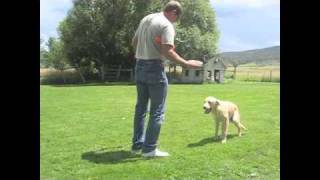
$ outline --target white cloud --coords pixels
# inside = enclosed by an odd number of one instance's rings
[[[280,46],[280,40],[273,40],[275,41],[271,41],[267,44],[270,44],[270,46]]]
[[[264,48],[266,47],[280,45],[280,34],[279,30],[280,20],[280,0],[210,0],[211,5],[214,9],[217,16],[217,23],[220,33],[219,52],[240,51],[254,49]]]
[[[279,6],[280,4],[280,0],[210,0],[210,3],[215,6],[213,7],[222,6],[229,6],[227,7],[233,6],[237,6],[253,8],[260,8],[274,6]]]
[[[67,11],[71,6],[72,4],[72,0],[41,0],[40,5],[40,21],[41,19],[43,23],[45,21],[43,20],[52,19],[61,19],[61,17],[65,16]]]
[[[238,37],[230,35],[225,35],[221,38],[220,42],[219,49],[220,52],[240,51],[255,49],[260,48],[260,46],[258,45],[246,42],[245,42]]]
[[[41,37],[46,40],[51,36],[57,37],[57,30],[56,30],[58,26],[60,21],[67,15],[67,11],[72,7],[72,0],[41,0],[40,3],[40,27]]]
[[[242,51],[256,49],[264,48],[274,46],[280,46],[280,40],[275,39],[273,40],[268,41],[264,43],[258,42],[260,41],[252,42],[254,41],[247,39],[242,38],[244,37],[234,36],[236,35],[225,34],[225,35],[221,37],[219,44],[219,52],[225,52]]]
[[[49,36],[48,35],[44,33],[40,33],[40,38],[46,42],[49,38]]]
[[[45,41],[46,41],[51,37],[56,37],[57,33],[55,30],[51,30],[53,31],[41,32],[40,33],[40,37]]]

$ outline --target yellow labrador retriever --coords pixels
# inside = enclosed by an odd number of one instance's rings
[[[246,129],[240,122],[240,115],[239,108],[234,103],[227,101],[222,101],[214,97],[210,96],[205,99],[205,101],[203,107],[205,111],[206,115],[207,114],[211,112],[216,122],[215,134],[215,138],[217,139],[219,138],[218,133],[220,124],[222,121],[222,127],[221,129],[222,131],[221,142],[226,144],[229,122],[231,122],[235,124],[238,130],[238,136],[241,136],[241,129],[247,130]]]

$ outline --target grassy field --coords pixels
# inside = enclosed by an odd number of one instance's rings
[[[165,123],[163,124],[159,141],[159,148],[169,152],[172,156],[162,159],[145,159],[139,156],[130,155],[130,144],[132,132],[132,119],[134,111],[136,96],[135,86],[41,86],[41,99],[40,104],[41,112],[41,127],[40,131],[41,145],[40,171],[42,180],[135,180],[142,179],[155,180],[166,179],[170,180],[177,179],[221,179],[225,180],[248,179],[274,180],[280,178],[280,102],[279,83],[247,82],[235,82],[227,84],[180,85],[169,85],[169,91]],[[230,124],[230,134],[227,144],[222,144],[213,140],[214,128],[213,121],[209,115],[203,113],[202,106],[204,98],[210,94],[218,98],[233,101],[239,106],[243,123],[248,129],[242,137],[235,136],[236,130],[234,125]]]

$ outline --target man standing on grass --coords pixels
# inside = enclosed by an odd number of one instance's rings
[[[163,12],[156,13],[145,16],[141,21],[132,40],[132,44],[136,50],[135,56],[137,60],[135,71],[135,76],[137,92],[137,101],[135,109],[134,122],[134,129],[132,141],[132,153],[139,153],[142,149],[142,157],[165,157],[170,155],[166,152],[163,152],[157,149],[157,141],[159,137],[161,126],[164,120],[165,104],[168,82],[164,67],[164,60],[168,59],[182,65],[186,68],[198,68],[202,67],[202,62],[197,60],[185,60],[176,53],[174,49],[174,42],[175,30],[172,23],[176,22],[179,18],[182,12],[182,8],[180,3],[176,1],[170,1],[165,5]],[[150,100],[150,113],[148,125],[145,134],[144,131],[144,121],[147,110],[149,98]]]

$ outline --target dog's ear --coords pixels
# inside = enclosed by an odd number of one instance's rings
[[[210,104],[214,104],[214,102],[215,101],[211,100],[206,101]]]
[[[220,105],[220,103],[221,102],[217,101],[215,103],[216,106]]]

